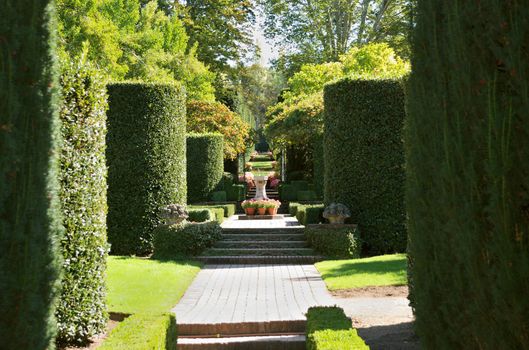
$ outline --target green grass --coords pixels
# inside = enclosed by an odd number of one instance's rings
[[[107,295],[108,308],[110,312],[131,313],[161,313],[166,312],[176,305],[200,269],[201,265],[195,262],[163,262],[147,259],[113,256],[108,258],[107,279],[108,290]]]
[[[320,272],[329,290],[335,290],[357,288],[372,286],[383,286],[406,285],[407,281],[406,262],[406,254],[393,254],[361,259],[341,260],[324,261],[316,264],[317,268]]]

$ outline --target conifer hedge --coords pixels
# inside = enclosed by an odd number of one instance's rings
[[[107,104],[106,88],[101,77],[83,60],[64,66],[61,82],[63,101],[61,112],[61,131],[63,142],[61,149],[60,194],[65,232],[61,242],[61,249],[63,257],[63,270],[61,286],[61,296],[57,305],[58,339],[60,343],[73,344],[86,343],[91,337],[104,331],[108,317],[106,311],[105,275],[108,246],[106,237],[107,191],[107,169],[105,159],[106,116]]]
[[[1,154],[0,169],[0,328],[1,349],[53,349],[56,327],[53,315],[58,283],[59,259],[58,243],[61,233],[61,217],[58,196],[58,154],[60,137],[58,112],[59,100],[57,66],[55,60],[55,13],[52,1],[38,0],[19,1],[10,0],[2,2],[0,21],[0,149]]]
[[[212,193],[218,189],[223,184],[224,166],[224,137],[220,134],[214,134],[210,133],[202,134],[192,134],[187,134],[187,189],[188,187],[187,197],[188,203],[192,203],[205,202],[211,199]]]
[[[325,126],[324,143],[325,165],[325,205],[335,202],[346,204],[351,211],[351,222],[359,225],[362,238],[369,253],[376,254],[405,251],[407,239],[405,224],[404,193],[404,149],[402,141],[402,132],[405,114],[404,92],[400,80],[352,80],[346,79],[325,87]]]
[[[182,87],[172,85],[133,83],[120,83],[108,85],[109,101],[107,146],[108,182],[108,239],[111,244],[111,253],[116,254],[127,254],[146,255],[153,251],[153,230],[159,223],[159,209],[167,204],[178,204],[185,205],[187,196],[186,181],[186,145],[185,92]]]
[[[412,282],[417,331],[425,349],[525,349],[529,348],[529,217],[529,23],[527,19],[527,2],[499,0],[465,1],[431,0],[419,2],[417,24],[414,39],[413,73],[410,80],[408,116],[406,127],[407,169],[407,206],[409,218],[410,254],[413,260]]]

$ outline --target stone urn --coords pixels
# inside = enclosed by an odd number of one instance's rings
[[[256,200],[264,199],[268,199],[266,192],[266,186],[268,178],[267,176],[258,176],[254,177],[254,179],[255,184],[256,188],[256,194],[254,198]]]
[[[184,206],[180,205],[173,204],[163,207],[160,211],[160,216],[164,221],[166,225],[173,225],[178,224],[182,222],[188,218],[188,213]]]
[[[344,205],[340,203],[332,203],[325,208],[323,215],[324,218],[328,219],[331,224],[345,224],[345,219],[350,218],[351,214],[348,208]]]

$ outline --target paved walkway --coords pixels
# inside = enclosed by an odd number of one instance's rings
[[[286,215],[282,219],[268,220],[238,220],[238,215],[234,215],[224,221],[220,226],[224,229],[273,229],[290,228],[294,227],[303,228],[299,223],[296,218]]]
[[[312,265],[209,265],[202,269],[179,303],[173,310],[177,316],[178,324],[201,324],[284,321],[305,320],[305,314],[309,307],[321,305],[335,305],[334,300],[327,290],[316,268]]]

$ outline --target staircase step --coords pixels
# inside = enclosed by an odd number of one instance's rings
[[[250,255],[259,256],[309,256],[314,254],[313,248],[210,248],[203,254],[209,256],[252,256]]]
[[[306,325],[306,319],[283,320],[271,320],[266,322],[252,321],[247,321],[232,323],[184,323],[178,323],[178,330],[179,336],[192,337],[208,337],[245,336],[251,336],[259,334],[281,334],[304,333]]]
[[[240,256],[199,256],[193,259],[206,264],[215,264],[219,265],[234,264],[248,265],[285,264],[289,265],[296,264],[314,264],[325,259],[321,256],[314,255],[310,256],[258,256],[254,255],[246,256],[238,255]]]
[[[276,248],[307,248],[307,242],[303,240],[301,241],[256,241],[244,240],[240,241],[226,240],[222,240],[215,243],[215,248],[227,248],[250,249],[261,248],[265,249]]]
[[[259,336],[232,337],[222,338],[180,338],[179,336],[177,349],[188,350],[214,350],[218,349],[243,350],[251,349],[254,350],[305,350],[305,337],[302,333],[297,335],[281,335]]]
[[[269,235],[276,234],[304,234],[304,226],[286,226],[288,227],[274,228],[223,228],[222,230],[223,234],[271,234]]]
[[[254,242],[261,241],[300,241],[306,239],[303,233],[298,234],[243,234],[245,235],[237,234],[223,234],[221,240],[224,241],[236,241],[245,240]]]

